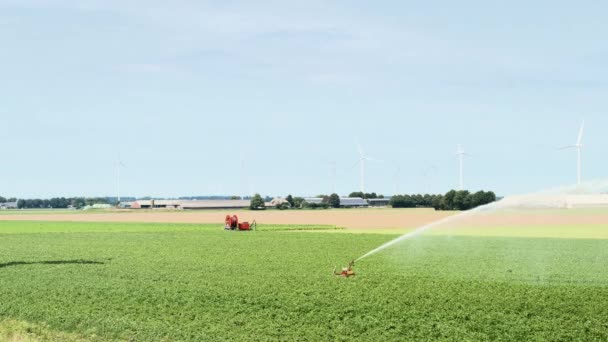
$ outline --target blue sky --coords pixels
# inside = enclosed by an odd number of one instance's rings
[[[32,197],[115,194],[115,161],[119,153],[127,167],[122,172],[122,195],[159,196],[260,193],[271,195],[328,193],[332,190],[332,161],[337,162],[337,189],[342,195],[358,189],[357,144],[383,163],[367,164],[366,190],[384,193],[444,192],[458,185],[458,166],[455,151],[460,142],[472,156],[465,163],[465,186],[471,190],[491,189],[502,195],[521,193],[572,183],[576,180],[576,152],[556,151],[556,147],[574,143],[581,120],[587,120],[583,166],[584,179],[604,178],[608,164],[604,152],[608,146],[608,83],[607,4],[599,1],[402,1],[224,1],[0,0],[0,136],[3,142],[0,193],[5,196]]]

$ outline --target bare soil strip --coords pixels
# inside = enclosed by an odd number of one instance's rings
[[[435,211],[431,209],[359,209],[343,210],[292,210],[280,211],[276,210],[256,211],[243,210],[239,211],[218,210],[206,211],[128,210],[93,212],[77,212],[35,213],[21,212],[17,215],[0,215],[0,221],[61,221],[84,222],[134,222],[157,223],[194,223],[217,224],[222,227],[225,215],[237,214],[241,221],[255,221],[265,224],[329,225],[346,228],[347,231],[365,233],[403,234],[413,229],[458,213],[456,212]],[[599,229],[608,231],[608,210],[597,211],[589,210],[507,210],[497,212],[481,213],[438,226],[435,231],[449,230],[455,234],[458,229],[462,234],[483,235],[490,234],[491,228],[522,229],[528,234],[532,234],[531,228],[561,227],[569,231],[577,227],[587,227],[595,232]]]
[[[414,228],[454,214],[454,212],[443,212],[430,209],[367,209],[363,210],[326,210],[278,211],[274,210],[260,211],[198,211],[178,212],[161,210],[140,212],[134,211],[105,212],[101,213],[57,214],[38,214],[0,215],[0,221],[65,221],[88,222],[139,222],[162,223],[215,223],[223,225],[226,214],[237,214],[241,221],[256,221],[263,224],[295,224],[330,225],[352,229],[366,229],[397,230],[405,228]]]

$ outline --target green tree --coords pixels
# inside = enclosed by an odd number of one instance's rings
[[[255,194],[252,198],[250,204],[250,209],[253,210],[264,210],[265,208],[265,204],[264,200],[261,196],[260,194]]]
[[[363,199],[375,199],[377,198],[377,194],[374,192],[373,192],[369,194],[365,194],[365,198]]]
[[[443,196],[441,195],[432,195],[431,202],[432,207],[436,210],[440,210],[444,209],[443,206]]]
[[[305,202],[304,198],[300,197],[294,197],[293,200],[294,203],[292,207],[298,209],[302,208]]]
[[[400,195],[394,195],[389,202],[389,206],[390,205],[394,208],[404,208],[404,196]]]
[[[362,192],[353,192],[347,197],[352,198],[364,198],[365,196],[366,195]]]
[[[86,204],[86,202],[84,198],[80,197],[78,197],[70,199],[70,205],[72,205],[74,207],[79,209],[85,206]]]
[[[470,203],[472,208],[478,207],[478,206],[486,204],[485,201],[485,197],[486,195],[484,191],[479,191],[471,195],[471,198]]]
[[[334,193],[332,193],[329,197],[328,203],[330,207],[335,208],[339,208],[340,206],[340,198],[338,194]]]
[[[443,198],[443,202],[442,206],[444,210],[453,210],[455,209],[454,202],[454,197],[456,196],[456,192],[455,190],[451,190],[445,194]]]
[[[295,208],[295,204],[293,196],[290,193],[286,198],[286,200],[292,208]]]
[[[457,191],[454,197],[453,201],[453,205],[454,209],[459,210],[467,210],[469,209],[471,205],[471,201],[470,194],[468,191],[464,190],[462,191]]]
[[[488,204],[496,201],[496,196],[494,192],[490,191],[486,192],[485,191],[484,197],[483,204]]]

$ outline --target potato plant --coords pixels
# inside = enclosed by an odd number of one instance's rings
[[[377,234],[286,233],[281,230],[294,227],[269,226],[256,232],[226,232],[216,225],[177,225],[98,223],[0,222],[0,321],[25,322],[86,339],[103,340],[173,341],[228,340],[367,340],[608,340],[608,281],[608,240],[449,236],[423,236],[386,250],[357,264],[355,277],[345,279],[331,275],[333,265],[341,266],[396,236]]]

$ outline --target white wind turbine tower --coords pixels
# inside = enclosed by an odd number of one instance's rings
[[[464,190],[464,178],[463,171],[464,165],[463,167],[464,161],[464,157],[470,155],[464,151],[463,147],[459,143],[456,154],[459,158],[459,190]]]
[[[120,193],[120,174],[121,168],[125,168],[126,166],[122,161],[119,154],[116,164],[116,180],[117,200],[117,205],[120,204],[121,200]]]
[[[359,159],[353,166],[353,168],[358,165],[360,166],[360,191],[364,193],[365,191],[365,165],[366,161],[379,162],[381,162],[381,160],[377,160],[366,155],[361,146],[359,144],[358,149],[359,155]]]
[[[572,145],[561,148],[562,150],[565,149],[576,149],[577,151],[577,185],[581,184],[582,173],[581,160],[582,146],[583,148],[582,142],[585,124],[585,121],[583,121],[580,127],[577,141],[575,145]]]

